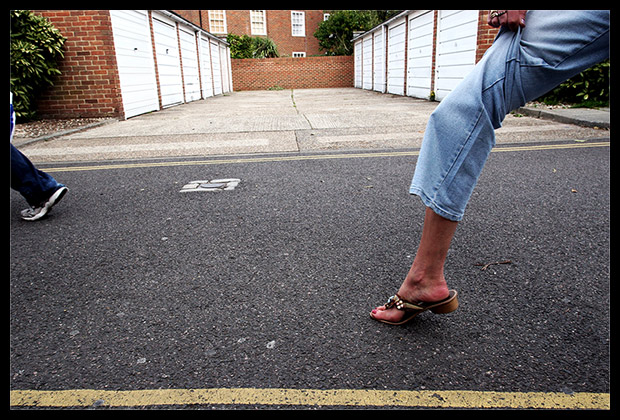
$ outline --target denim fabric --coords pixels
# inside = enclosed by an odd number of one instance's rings
[[[37,169],[30,161],[30,160],[11,144],[11,173],[10,186],[24,197],[30,206],[36,207],[47,200],[56,190],[64,186],[56,181],[53,177],[46,173]]]
[[[26,200],[30,206],[36,207],[46,200],[58,189],[64,186],[56,181],[53,177],[46,173],[37,169],[30,161],[30,160],[10,143],[11,152],[10,177],[10,184],[11,188],[19,192]],[[15,118],[12,103],[11,106],[10,140],[12,140],[14,129],[14,122]]]
[[[524,29],[514,32],[504,27],[500,31],[493,44],[473,70],[438,106],[429,118],[409,193],[419,196],[425,205],[444,218],[456,221],[462,220],[468,202],[490,152],[495,143],[495,129],[500,128],[507,113],[544,94],[571,77],[609,57],[609,11],[528,11]]]

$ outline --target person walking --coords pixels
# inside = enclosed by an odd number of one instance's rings
[[[11,151],[10,174],[10,184],[11,188],[19,192],[27,202],[30,207],[21,211],[21,219],[28,221],[35,221],[44,217],[51,209],[55,205],[61,200],[69,189],[63,184],[59,183],[50,175],[36,168],[28,158],[15,147],[12,143],[15,125],[15,114],[12,103],[12,92],[10,98],[10,147]]]

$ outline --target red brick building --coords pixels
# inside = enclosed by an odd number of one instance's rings
[[[177,14],[215,35],[223,37],[229,34],[255,36],[263,36],[272,39],[277,46],[280,57],[305,57],[323,54],[319,49],[318,40],[313,36],[319,25],[326,17],[322,10],[172,10]]]

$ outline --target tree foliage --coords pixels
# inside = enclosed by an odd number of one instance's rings
[[[354,35],[354,31],[367,31],[400,12],[400,10],[337,10],[333,11],[325,11],[331,13],[328,19],[320,23],[314,35],[318,39],[320,48],[327,55],[351,55],[353,52],[353,46],[351,41]]]
[[[271,38],[259,37],[251,37],[247,35],[243,35],[227,34],[227,41],[230,46],[231,58],[235,59],[254,58],[270,58],[279,56],[277,47]]]
[[[63,49],[65,39],[57,29],[46,19],[27,10],[10,10],[10,88],[13,95],[13,101],[16,117],[22,120],[32,119],[36,111],[35,98],[43,89],[53,84],[53,78],[60,73],[58,69],[58,60],[64,56]]]

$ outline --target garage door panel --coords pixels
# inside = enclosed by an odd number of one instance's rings
[[[211,65],[210,45],[210,41],[207,37],[201,36],[200,41],[200,64],[201,68],[202,90],[202,94],[204,98],[213,96],[213,85]]]
[[[362,52],[362,41],[357,41],[354,45],[354,87],[358,88],[362,88],[362,75],[363,71]]]
[[[388,93],[404,95],[405,69],[405,21],[404,20],[400,23],[396,23],[392,26],[388,28],[388,72],[387,89]]]
[[[477,38],[478,10],[450,11],[440,10],[438,14],[439,20],[438,25],[435,82],[435,96],[437,100],[441,100],[455,88],[475,66],[475,57]]]
[[[442,68],[446,66],[463,65],[473,65],[472,56],[474,52],[475,54],[475,50],[467,49],[468,50],[459,51],[448,54],[439,54],[438,57],[441,62],[438,71],[441,71]]]
[[[134,10],[111,10],[110,13],[121,92],[125,119],[134,116],[159,109],[154,61],[147,12]]]
[[[441,37],[441,42],[447,42],[460,39],[464,37],[468,37],[477,30],[477,22],[468,22],[470,23],[465,23],[455,26],[448,28],[443,27],[440,29]]]
[[[434,12],[427,12],[423,14],[412,18],[409,20],[407,82],[407,95],[420,98],[428,98],[430,94],[432,75],[433,31]]]
[[[183,71],[183,76],[185,91],[185,100],[188,102],[200,99],[200,82],[198,66],[196,39],[195,33],[184,29],[180,29],[179,32],[181,47],[181,52]]]
[[[220,54],[218,44],[211,40],[210,44],[210,48],[212,63],[214,94],[217,95],[222,94],[222,80],[221,75]]]
[[[181,74],[180,57],[176,32],[176,27],[162,20],[163,18],[154,16],[153,23],[153,27],[157,59],[157,65],[161,91],[162,105],[167,106],[178,104],[183,102],[183,88]]]
[[[468,73],[472,71],[475,66],[472,64],[461,64],[457,65],[453,65],[451,66],[447,65],[443,66],[440,70],[442,78],[454,78],[463,79],[463,75]]]
[[[446,54],[456,53],[464,51],[475,51],[476,47],[476,39],[471,37],[462,38],[461,39],[444,42],[438,45],[437,49],[437,53],[441,55]]]
[[[454,27],[460,26],[467,23],[474,22],[477,26],[478,16],[478,10],[441,10],[441,30],[448,29]]]
[[[363,89],[372,89],[372,85],[373,79],[372,75],[373,63],[372,36],[363,39]]]
[[[385,52],[384,33],[382,30],[376,32],[373,36],[374,42],[373,49],[373,89],[376,91],[385,92]]]
[[[229,56],[227,47],[223,44],[219,44],[220,54],[220,64],[221,68],[222,88],[222,93],[228,93],[230,90],[229,85],[230,87],[229,80],[229,67],[228,56]]]

